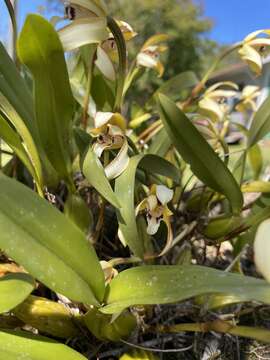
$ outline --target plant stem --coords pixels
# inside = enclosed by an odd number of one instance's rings
[[[122,106],[124,89],[126,73],[127,65],[127,53],[125,40],[121,31],[121,30],[114,19],[110,17],[108,17],[108,26],[112,33],[116,42],[118,52],[119,60],[118,78],[117,83],[116,94],[114,108],[114,112],[120,112],[121,114],[121,108]]]

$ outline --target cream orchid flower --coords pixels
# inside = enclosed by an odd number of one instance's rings
[[[239,102],[236,107],[236,110],[240,112],[246,112],[250,110],[255,112],[257,108],[256,104],[256,100],[260,94],[260,88],[257,86],[252,85],[248,85],[246,86],[245,86],[240,97]]]
[[[146,211],[147,228],[147,232],[150,236],[156,234],[160,226],[161,220],[165,223],[167,227],[167,239],[165,247],[159,255],[160,256],[164,255],[170,248],[173,240],[172,227],[171,229],[170,218],[172,214],[167,205],[171,201],[173,197],[173,191],[165,186],[163,185],[152,185],[149,195],[137,206],[136,211],[136,216],[142,211]]]
[[[69,51],[84,45],[94,43],[99,43],[107,39],[109,34],[107,30],[107,19],[106,21],[107,9],[103,0],[73,0],[64,2],[66,17],[72,22],[58,31],[58,33],[63,45],[65,51]]]
[[[266,29],[264,30],[259,30],[251,33],[244,39],[243,44],[239,50],[239,54],[244,61],[246,61],[250,68],[256,75],[260,75],[262,71],[263,63],[263,58],[267,53],[267,49],[270,45],[270,29]],[[266,37],[257,37],[262,34],[266,35]]]
[[[160,55],[167,50],[167,47],[159,43],[163,42],[168,39],[168,36],[163,34],[159,34],[152,37],[146,41],[137,57],[137,66],[141,66],[154,69],[158,72],[160,78],[163,75],[164,71],[164,67],[160,60]]]
[[[211,86],[206,90],[198,104],[199,108],[199,113],[207,116],[214,121],[222,121],[227,114],[229,109],[227,102],[229,98],[235,97],[237,94],[238,86],[231,82],[220,82]],[[225,86],[231,88],[230,90],[220,89]]]
[[[118,113],[106,112],[96,112],[94,119],[94,127],[90,131],[91,135],[96,138],[96,140],[93,145],[93,150],[99,159],[105,150],[119,150],[118,154],[115,157],[110,163],[105,165],[104,171],[108,179],[113,179],[117,177],[125,170],[128,165],[129,161],[128,150],[128,143],[125,134],[126,122],[122,115]]]

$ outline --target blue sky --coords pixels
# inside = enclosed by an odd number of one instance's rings
[[[196,0],[202,3],[205,11],[205,14],[213,20],[214,24],[213,29],[209,35],[213,39],[223,43],[231,43],[236,42],[244,38],[249,33],[255,30],[270,28],[270,0]]]
[[[207,36],[221,43],[227,44],[241,40],[247,34],[257,29],[270,28],[270,0],[195,0],[203,5],[204,9],[205,15],[211,18],[214,24],[213,29]],[[40,6],[44,5],[44,0],[18,0],[19,4],[19,19],[21,24],[25,15],[27,12],[36,12]],[[1,18],[0,25],[0,39],[3,41],[7,33],[7,15],[4,3],[4,0],[0,0],[0,14]],[[133,2],[137,0],[129,0]]]

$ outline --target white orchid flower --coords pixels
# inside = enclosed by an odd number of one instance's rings
[[[148,68],[155,69],[158,73],[160,78],[163,75],[164,71],[164,67],[161,61],[160,60],[160,55],[167,50],[167,47],[159,43],[163,42],[168,39],[168,36],[163,34],[159,34],[152,37],[146,41],[137,57],[137,64],[138,66],[142,66]]]
[[[173,197],[173,191],[165,186],[163,185],[153,185],[150,190],[148,197],[143,200],[136,208],[136,212],[137,216],[141,211],[146,211],[147,228],[147,232],[150,236],[156,234],[159,228],[162,220],[166,224],[167,228],[167,239],[165,247],[159,255],[160,256],[164,255],[170,248],[173,240],[172,227],[171,229],[170,218],[172,214],[167,205],[171,201]]]
[[[239,102],[236,107],[236,110],[240,112],[246,112],[250,110],[252,111],[256,111],[257,107],[256,105],[256,101],[260,94],[260,89],[258,86],[252,85],[249,85],[245,86],[242,92],[241,97],[239,100]]]
[[[105,4],[103,1],[93,0],[73,0],[64,2],[65,7],[66,17],[72,22],[58,31],[58,33],[63,45],[64,51],[70,51],[87,44],[96,43],[98,44],[108,38],[109,34],[107,30],[107,23],[106,16],[107,12]]]
[[[270,29],[265,29],[263,30],[259,30],[251,33],[244,39],[243,44],[239,50],[239,54],[244,61],[246,61],[250,68],[256,75],[260,75],[262,71],[263,63],[263,57],[269,52],[270,44]],[[267,37],[257,37],[262,34]]]
[[[207,116],[214,121],[222,121],[227,114],[229,109],[227,102],[229,98],[234,98],[237,94],[238,86],[231,82],[220,82],[213,85],[206,90],[198,104],[199,108],[199,113]],[[223,89],[224,86],[231,89]]]
[[[106,112],[96,112],[94,119],[94,128],[92,128],[90,132],[92,136],[96,138],[96,140],[93,145],[93,150],[99,159],[106,150],[119,150],[116,156],[110,163],[105,165],[104,171],[108,179],[113,179],[117,177],[125,170],[128,165],[129,161],[128,150],[128,143],[125,134],[126,122],[122,115],[118,113]]]

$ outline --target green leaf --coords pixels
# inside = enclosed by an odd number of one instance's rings
[[[88,233],[93,224],[93,216],[90,209],[88,207],[84,200],[80,195],[74,194],[70,193],[72,194],[69,194],[68,198],[65,204],[64,211],[65,215],[75,224],[86,234]]]
[[[20,273],[13,273],[4,276],[0,278],[0,291],[1,295],[0,300],[0,313],[4,313],[10,311],[25,300],[33,290],[35,285],[34,281],[32,277],[26,274]]]
[[[128,307],[141,304],[162,304],[180,302],[195,296],[214,293],[222,293],[234,295],[245,294],[245,301],[257,301],[270,304],[270,285],[265,281],[232,273],[228,273],[221,271],[205,267],[191,265],[193,266],[143,266],[134,268],[121,272],[110,284],[106,301],[107,304],[101,311],[108,314],[119,312]]]
[[[245,150],[242,155],[239,157],[234,165],[232,172],[234,176],[235,179],[240,186],[242,183],[245,171],[246,163],[247,152]]]
[[[121,207],[120,206],[119,202],[107,178],[103,167],[100,161],[96,155],[93,151],[91,145],[82,163],[82,171],[84,175],[91,185],[110,203],[117,208]]]
[[[257,143],[267,135],[270,131],[270,97],[267,97],[267,98],[260,107],[256,113],[252,121],[251,126],[248,132],[248,147],[251,147]]]
[[[236,214],[241,211],[243,203],[243,196],[237,183],[233,176],[222,160],[218,156],[192,123],[180,109],[170,100],[165,96],[159,93],[157,100],[160,114],[166,130],[173,143],[185,161],[189,163],[194,174],[207,185],[216,191],[225,195],[230,202],[234,213]]]
[[[95,252],[93,248],[87,241],[84,234],[71,222],[55,208],[46,201],[37,196],[33,191],[18,182],[0,174],[0,248],[10,257],[22,266],[33,276],[53,290],[68,297],[72,300],[97,305],[103,299],[104,289],[104,276]]]
[[[36,175],[35,170],[31,161],[23,145],[20,137],[16,132],[9,124],[7,120],[0,114],[0,137],[11,148],[27,168],[31,175],[32,175],[34,179]]]
[[[15,110],[18,114],[24,121],[27,127],[31,133],[36,143],[37,141],[37,136],[38,132],[35,120],[34,108],[32,95],[26,83],[20,74],[16,66],[12,60],[9,56],[5,48],[0,41],[0,91],[5,97]]]
[[[187,71],[179,74],[173,77],[167,81],[162,84],[155,93],[154,96],[158,94],[159,93],[161,93],[175,100],[179,99],[182,90],[193,87],[198,83],[198,79],[193,71]]]
[[[118,222],[121,235],[121,240],[130,247],[135,256],[143,258],[144,252],[144,248],[143,241],[140,237],[138,231],[136,221],[134,201],[135,181],[136,173],[138,166],[148,172],[146,173],[152,173],[172,178],[177,183],[179,183],[179,170],[170,163],[162,158],[154,155],[138,155],[131,158],[127,169],[115,180],[115,193],[122,208],[117,212]]]
[[[32,137],[42,162],[44,173],[44,177],[46,177],[46,185],[50,186],[54,186],[58,181],[56,174],[46,155],[42,146],[35,117],[33,97],[24,79],[23,79],[14,63],[6,51],[1,42],[0,44],[0,92],[5,98],[13,112],[17,112],[17,117],[21,118],[25,126],[26,126]],[[10,118],[10,120],[13,124],[20,135],[24,139],[25,143],[28,147],[29,153],[31,150],[30,144],[25,139],[22,132],[22,129],[13,123]],[[21,157],[21,152],[13,148],[18,157],[22,160],[32,175],[34,176],[30,169]],[[31,157],[35,162],[35,153],[31,153]],[[0,134],[3,138],[3,133]],[[12,147],[11,144],[8,145]]]
[[[258,179],[260,175],[263,168],[263,161],[262,152],[260,146],[257,144],[256,144],[248,150],[248,158],[252,169],[254,174],[254,179]]]
[[[87,360],[86,358],[77,352],[65,345],[56,342],[48,338],[39,336],[35,336],[23,331],[0,331],[0,358],[7,360],[17,360],[21,359],[30,360],[61,360],[59,359],[68,360]]]
[[[147,152],[150,154],[154,154],[160,156],[160,157],[164,157],[168,151],[172,143],[172,142],[165,129],[163,127],[153,139],[149,148]]]
[[[41,190],[43,186],[43,178],[42,169],[38,152],[35,144],[31,134],[26,126],[24,122],[5,97],[0,93],[0,116],[7,118],[14,127],[23,140],[28,157],[30,159],[33,166],[32,169],[29,167],[29,171],[33,176],[36,182]],[[4,126],[3,131],[5,130],[8,131],[6,126]],[[9,130],[9,135],[7,135],[7,131],[5,136],[9,136],[11,135]],[[12,144],[10,141],[10,147]],[[22,153],[19,154],[22,155]]]
[[[35,100],[36,116],[39,133],[45,151],[51,163],[59,174],[64,178],[68,178],[71,164],[69,155],[72,120],[74,109],[74,101],[71,90],[62,46],[57,34],[52,25],[40,16],[32,14],[28,15],[18,41],[18,54],[22,63],[26,65],[30,70],[34,78]]]

